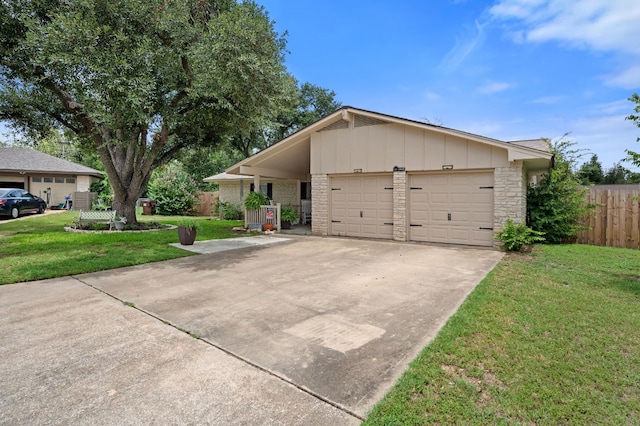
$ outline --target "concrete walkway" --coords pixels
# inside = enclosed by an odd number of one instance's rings
[[[179,243],[172,243],[169,245],[200,254],[209,254],[244,248],[255,247],[289,241],[289,239],[285,238],[270,236],[261,236],[263,235],[249,238],[245,237],[234,238],[215,240],[199,241],[195,241],[193,245],[182,245]]]
[[[369,409],[386,393],[416,355],[431,340],[472,289],[503,256],[497,251],[335,238],[293,237],[286,241],[65,278],[0,287],[0,383],[0,424],[72,423],[77,424],[297,424],[340,425],[358,424]]]

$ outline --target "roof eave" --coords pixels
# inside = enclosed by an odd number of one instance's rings
[[[407,125],[422,129],[434,131],[447,135],[458,137],[501,148],[506,149],[510,161],[537,159],[544,159],[551,160],[553,154],[524,146],[519,146],[503,141],[430,124],[360,109],[349,106],[345,106],[263,150],[237,163],[225,170],[229,174],[245,174],[249,172],[251,166],[285,149],[290,145],[303,141],[316,131],[338,120],[350,120],[353,114],[358,114],[397,124]]]

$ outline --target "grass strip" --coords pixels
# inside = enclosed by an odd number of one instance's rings
[[[72,224],[77,218],[78,212],[63,212],[52,214],[35,216],[15,221],[1,221],[0,226],[0,284],[5,284],[50,278],[92,272],[189,256],[193,253],[170,246],[169,243],[178,243],[178,238],[176,229],[144,232],[76,233],[64,232],[64,226]],[[196,216],[202,227],[198,232],[198,240],[208,240],[244,236],[248,234],[231,231],[232,227],[241,225],[240,221],[223,221]],[[183,217],[143,216],[139,220],[157,222],[165,224],[178,224]]]
[[[508,255],[478,286],[430,345],[425,348],[392,390],[370,413],[364,425],[479,424],[640,424],[640,251],[579,245],[539,246],[531,256]]]

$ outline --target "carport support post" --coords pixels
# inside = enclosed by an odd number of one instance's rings
[[[407,204],[406,200],[407,190],[406,184],[407,180],[407,175],[405,171],[393,171],[393,239],[397,241],[407,241],[407,231],[406,220]]]
[[[255,176],[254,174],[254,192],[260,193],[260,175],[256,174]]]

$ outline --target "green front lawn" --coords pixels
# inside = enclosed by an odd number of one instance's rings
[[[179,242],[176,229],[146,232],[121,232],[86,234],[65,232],[63,227],[72,223],[78,216],[78,212],[63,212],[54,214],[34,216],[24,220],[0,220],[0,284],[4,284],[71,275],[170,259],[192,255],[193,253],[167,245]],[[197,235],[197,240],[207,240],[243,236],[247,234],[231,231],[232,226],[241,226],[240,221],[227,221],[211,220],[205,217],[197,217],[202,226]],[[182,217],[138,216],[140,221],[152,221],[169,224],[178,224]]]
[[[508,255],[472,293],[431,344],[425,348],[392,390],[371,412],[365,425],[471,424],[522,424],[533,425],[640,424],[640,251],[578,245],[539,246],[531,256]]]

